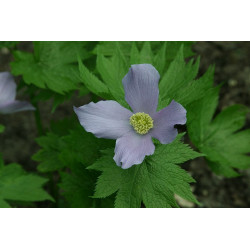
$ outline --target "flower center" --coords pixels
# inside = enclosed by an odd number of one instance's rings
[[[143,112],[139,112],[135,114],[133,114],[130,118],[130,123],[133,127],[135,131],[139,134],[147,134],[150,129],[153,128],[153,119],[147,114]]]

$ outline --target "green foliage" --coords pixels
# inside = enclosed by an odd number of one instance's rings
[[[71,173],[61,172],[61,176],[62,180],[59,185],[62,190],[63,197],[67,200],[68,206],[73,208],[90,207],[94,208],[97,207],[114,207],[114,202],[113,198],[101,199],[94,199],[91,197],[94,189],[95,183],[97,177],[95,173],[92,173],[86,169],[83,165],[79,164],[71,165],[70,172]]]
[[[106,97],[107,99],[111,98],[110,95],[108,87],[100,80],[94,75],[85,67],[80,59],[79,60],[79,66],[80,76],[82,80],[85,85],[90,91],[98,96]]]
[[[47,181],[47,179],[34,174],[27,173],[23,170],[21,166],[17,164],[10,164],[5,167],[1,159],[0,166],[0,207],[10,207],[9,201],[40,201],[49,200],[53,201],[53,199],[42,187]]]
[[[153,65],[159,70],[160,74],[162,73],[161,68],[168,67],[170,63],[175,57],[182,43],[184,47],[184,56],[185,58],[195,55],[192,51],[191,46],[194,42],[182,42],[178,41],[164,42],[142,42],[144,41],[138,42],[132,42],[126,41],[128,42],[122,41],[124,42],[101,42],[94,51],[96,54],[98,48],[99,52],[105,56],[113,56],[115,53],[115,49],[118,43],[121,50],[125,57],[129,58],[129,57],[133,56],[132,49],[136,53],[135,47],[141,51],[144,46],[144,56],[149,57],[151,62],[153,59],[149,56],[155,55],[154,59],[160,56],[161,57],[165,56],[165,59],[160,66],[160,68],[156,67],[159,65]],[[132,60],[131,59],[130,64],[140,63]],[[149,51],[148,55],[146,55],[146,49]],[[146,64],[146,61],[142,62]],[[165,49],[161,48],[165,47]],[[149,46],[147,46],[150,45],[150,49]]]
[[[96,54],[97,54],[97,50],[99,50],[98,52],[104,55],[105,56],[113,56],[114,54],[115,49],[118,43],[122,51],[125,56],[129,56],[130,54],[131,46],[132,42],[128,41],[119,42],[115,41],[102,41],[104,42],[100,42],[96,48],[95,48],[93,52]]]
[[[193,42],[191,41],[170,41],[172,42],[167,42],[166,53],[166,65],[167,69],[168,67],[175,57],[181,46],[183,46],[184,59],[189,57],[194,56],[194,52],[192,50],[192,46]]]
[[[112,207],[113,199],[106,199],[101,201],[97,201],[90,197],[92,194],[97,176],[96,174],[86,170],[86,166],[93,164],[101,155],[99,150],[114,146],[114,142],[111,140],[99,139],[90,133],[87,133],[78,123],[77,125],[71,120],[64,120],[51,124],[51,131],[44,136],[37,139],[37,141],[41,148],[33,157],[33,159],[39,162],[38,169],[41,172],[46,173],[55,171],[59,172],[61,178],[58,185],[64,198],[67,201],[66,206],[73,207]]]
[[[199,67],[199,58],[194,62],[192,58],[188,63],[184,62],[187,55],[192,55],[190,48],[191,43],[169,42],[155,43],[146,42],[140,43],[136,42],[130,43],[130,57],[126,56],[128,48],[128,43],[117,42],[105,43],[98,45],[96,50],[97,56],[97,69],[101,76],[104,82],[101,82],[98,78],[91,75],[94,79],[87,78],[85,74],[90,74],[85,67],[81,70],[82,76],[85,75],[84,82],[89,81],[88,88],[96,94],[104,98],[110,93],[112,94],[113,98],[125,106],[124,99],[124,91],[122,85],[122,79],[128,71],[130,64],[149,63],[156,67],[161,76],[159,87],[160,92],[159,105],[159,109],[163,108],[167,105],[169,101],[174,100],[186,106],[190,103],[203,97],[208,89],[212,88],[213,83],[212,81],[214,72],[214,68],[210,67],[206,73],[200,78],[196,79]],[[106,58],[104,55],[110,56]]]
[[[162,99],[167,97],[166,96],[174,97],[175,94],[179,92],[175,90],[177,90],[186,85],[195,78],[198,72],[199,66],[199,59],[194,65],[192,60],[187,64],[185,63],[183,51],[183,47],[182,46],[176,57],[172,63],[170,65],[167,71],[162,77],[159,85],[161,96]]]
[[[192,108],[190,108],[190,104],[206,96],[207,92],[213,89],[213,85],[214,67],[210,67],[204,75],[197,79],[197,75],[199,66],[199,57],[195,64],[192,59],[186,64],[183,52],[183,47],[181,47],[177,54],[175,58],[171,63],[168,69],[165,73],[160,80],[159,87],[160,95],[158,108],[159,110],[165,107],[173,100],[174,100],[180,103],[187,109],[187,113],[193,112]]]
[[[183,105],[187,110],[187,122],[189,135],[192,141],[199,150],[206,155],[210,167],[215,173],[229,177],[237,176],[239,174],[232,169],[235,168],[245,169],[250,167],[249,157],[245,155],[250,152],[249,145],[244,140],[242,136],[238,136],[235,132],[244,126],[247,109],[244,107],[236,105],[225,110],[212,122],[212,118],[218,104],[218,98],[219,88],[213,86],[214,67],[210,67],[204,75],[196,80],[199,66],[199,58],[193,65],[193,59],[186,63],[184,59],[183,48],[181,47],[175,58],[162,78],[159,85],[160,93],[160,100],[159,109],[163,108],[173,99]],[[249,132],[242,132],[245,136],[246,140],[250,140],[248,136]],[[238,151],[238,144],[243,145]]]
[[[2,158],[2,155],[0,153],[0,168],[1,170],[4,166],[4,162]]]
[[[64,103],[69,100],[72,97],[73,93],[72,91],[68,92],[67,95],[58,94],[50,90],[44,89],[36,89],[36,91],[32,93],[31,97],[32,95],[31,101],[34,103],[41,102],[49,100],[53,100],[53,103],[51,112],[54,113],[57,108],[60,104]]]
[[[41,172],[46,172],[59,170],[65,166],[64,162],[60,161],[60,157],[61,151],[64,145],[62,140],[58,135],[50,133],[47,134],[47,135],[36,139],[37,143],[43,148],[35,154],[32,158],[34,160],[40,162],[40,163],[37,168]]]
[[[0,133],[3,133],[5,129],[5,127],[4,126],[0,124]]]
[[[36,140],[41,149],[31,158],[38,162],[37,170],[50,178],[49,185],[50,191],[56,199],[55,206],[78,207],[140,207],[144,205],[148,207],[179,207],[174,196],[176,194],[189,201],[199,204],[191,191],[190,186],[195,180],[178,165],[195,158],[204,155],[213,171],[217,174],[232,177],[238,175],[237,169],[245,169],[250,167],[250,130],[239,131],[243,128],[248,109],[240,104],[225,108],[222,112],[215,116],[219,94],[219,87],[213,87],[214,67],[210,67],[205,74],[197,78],[200,62],[199,58],[187,60],[193,53],[191,49],[192,42],[140,42],[34,42],[34,52],[13,51],[14,60],[11,64],[13,74],[22,76],[18,89],[25,86],[27,95],[35,106],[40,102],[53,100],[52,113],[56,110],[57,106],[69,100],[77,89],[80,96],[92,93],[92,101],[96,101],[100,97],[104,99],[112,99],[129,108],[124,99],[124,90],[122,84],[122,80],[132,64],[147,63],[152,64],[159,72],[161,76],[159,86],[160,93],[158,110],[166,107],[173,99],[183,105],[187,111],[187,126],[190,139],[202,154],[195,152],[187,145],[181,142],[181,134],[177,137],[175,141],[167,145],[162,145],[155,141],[156,149],[154,154],[145,158],[143,163],[124,170],[117,166],[113,160],[115,140],[97,139],[93,134],[86,132],[80,125],[75,116],[58,122],[52,122],[50,129],[47,133]],[[0,156],[0,207],[8,207],[19,202],[29,202],[47,200],[54,200],[42,188],[47,179],[26,172],[17,164],[4,165]],[[15,42],[0,42],[0,47],[14,48]],[[0,133],[4,132],[4,126],[0,124]],[[98,171],[102,172],[100,177]]]
[[[20,42],[16,41],[1,41],[0,44],[0,48],[12,48],[18,44]]]
[[[214,67],[210,67],[204,75],[196,80],[199,66],[199,58],[194,64],[192,59],[187,63],[185,63],[183,51],[183,47],[181,47],[175,58],[162,78],[159,85],[160,95],[159,109],[163,108],[173,99],[181,104],[187,109],[188,127],[189,135],[192,141],[201,152],[205,154],[211,168],[215,173],[230,177],[239,175],[233,169],[233,167],[242,169],[250,167],[249,157],[246,156],[247,150],[247,143],[239,152],[237,146],[245,140],[236,141],[238,137],[233,133],[243,127],[247,110],[245,107],[237,106],[227,109],[220,114],[211,125],[210,124],[218,103],[218,88],[213,87],[213,83]],[[247,141],[249,132],[244,132]],[[231,141],[234,141],[235,145],[232,146]],[[236,122],[239,126],[233,126]]]
[[[131,64],[149,63],[155,66],[161,74],[162,74],[176,54],[181,46],[181,59],[185,67],[184,57],[192,55],[189,42],[185,43],[182,47],[180,42],[131,42],[104,42],[97,46],[95,52],[97,55],[96,68],[103,81],[89,71],[85,65],[79,60],[79,67],[82,81],[89,90],[95,94],[105,99],[113,99],[119,102],[126,107],[128,106],[124,100],[124,90],[122,84],[122,78],[126,75]],[[197,73],[193,73],[192,62],[189,71],[196,75]],[[196,67],[198,71],[199,62],[197,63]],[[154,49],[151,48],[152,44]]]
[[[97,56],[96,67],[103,81],[99,80],[96,76],[89,72],[89,70],[79,61],[79,67],[82,80],[87,88],[95,94],[103,98],[114,99],[122,104],[122,105],[127,106],[126,102],[124,100],[124,90],[122,84],[122,79],[128,71],[128,65],[127,61],[122,52],[118,44],[117,44],[114,55],[110,58],[105,57],[100,51],[100,49],[97,49]]]
[[[58,106],[62,104],[63,103],[65,103],[71,99],[74,93],[74,91],[70,91],[64,94],[60,94],[48,89],[42,89],[34,85],[31,85],[27,86],[23,79],[21,79],[18,85],[18,90],[23,89],[25,94],[30,97],[29,98],[31,103],[35,106],[39,103],[51,100],[53,101],[51,112],[54,113]],[[79,96],[84,96],[88,94],[89,94],[89,90],[84,86],[82,84],[79,88]]]
[[[153,64],[153,51],[152,53],[150,42],[145,42],[143,45],[143,46],[140,52],[140,61],[136,63],[140,63],[143,64],[141,63]]]
[[[124,98],[124,90],[122,84],[122,79],[126,74],[128,70],[128,66],[126,60],[121,51],[119,47],[119,45],[116,46],[115,54],[110,59],[105,57],[97,50],[97,62],[96,67],[102,78],[108,86],[109,90],[114,98],[118,101],[122,101]]]
[[[77,56],[79,56],[82,60],[87,59],[90,55],[85,48],[87,42],[34,42],[34,53],[30,53],[19,51],[14,52],[15,61],[11,63],[12,73],[15,75],[22,75],[26,84],[33,84],[40,88],[46,89],[47,88],[57,93],[62,94],[69,91],[78,89],[77,85],[80,81],[79,71],[76,63],[77,61]]]
[[[250,159],[249,155],[250,151],[250,129],[238,132],[245,124],[246,115],[250,110],[241,105],[234,105],[226,108],[213,119],[214,114],[217,106],[219,88],[215,88],[209,92],[208,92],[206,96],[190,105],[189,110],[193,110],[188,115],[188,132],[194,144],[206,155],[209,165],[214,172],[219,175],[223,175],[227,177],[234,177],[239,175],[233,168],[242,169],[250,168]]]
[[[157,145],[154,155],[147,157],[145,161],[141,164],[125,170],[118,167],[113,160],[114,149],[108,149],[102,152],[105,154],[91,166],[87,169],[92,170],[102,171],[101,175],[98,179],[94,196],[96,198],[104,198],[117,192],[115,204],[116,207],[141,207],[141,201],[145,204],[146,207],[179,207],[174,198],[174,194],[177,194],[183,198],[198,204],[190,189],[189,183],[195,182],[193,178],[177,165],[200,156],[200,154],[194,151],[180,141],[181,134],[173,143],[166,145]]]
[[[65,167],[70,167],[76,164],[80,163],[87,166],[93,163],[100,155],[99,150],[114,145],[113,141],[109,140],[101,139],[96,138],[93,134],[87,132],[78,124],[72,128],[74,129],[67,134],[63,136],[50,132],[43,136],[37,139],[37,143],[42,147],[32,158],[32,159],[41,163],[38,166],[38,170],[43,173],[55,171],[63,169]]]
[[[84,165],[85,166],[87,166],[93,163],[100,155],[100,150],[107,147],[112,146],[114,145],[114,141],[109,140],[105,139],[100,139],[96,138],[93,134],[86,132],[81,126],[77,126],[74,130],[75,131],[71,131],[69,135],[68,135],[62,138],[65,143],[65,147],[63,151],[62,150],[62,155],[61,157],[63,161],[68,163],[69,166],[73,165],[76,163],[80,163]]]
[[[153,59],[153,63],[152,63],[158,71],[160,75],[162,75],[165,69],[167,59],[166,52],[167,42],[164,42],[162,46],[155,55]],[[132,52],[131,53],[132,55]]]

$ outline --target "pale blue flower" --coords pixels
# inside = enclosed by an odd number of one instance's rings
[[[151,64],[139,64],[137,65],[132,65],[128,73],[122,80],[125,92],[125,100],[130,106],[133,112],[123,107],[118,103],[114,101],[101,101],[97,103],[92,102],[78,108],[74,107],[74,110],[78,117],[81,125],[85,128],[85,130],[92,133],[99,138],[116,139],[115,155],[114,159],[117,165],[125,169],[129,168],[133,165],[142,163],[146,155],[153,155],[155,147],[152,141],[152,137],[157,139],[163,144],[171,143],[177,135],[177,130],[173,125],[186,123],[186,111],[182,105],[173,100],[168,106],[158,112],[157,111],[159,91],[158,84],[160,76],[157,70]]]
[[[29,103],[25,101],[19,101],[15,100],[16,96],[16,84],[12,75],[8,72],[0,72],[0,114],[14,113],[15,112],[29,110],[35,110],[35,108]]]

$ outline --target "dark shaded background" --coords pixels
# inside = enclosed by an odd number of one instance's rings
[[[220,99],[218,112],[227,106],[238,103],[250,107],[250,42],[198,42],[193,45],[193,50],[196,54],[201,56],[201,62],[199,74],[202,75],[211,64],[215,64],[215,84],[224,83],[220,93]],[[214,175],[210,170],[204,159],[197,159],[192,161],[185,167],[191,174],[197,182],[192,187],[197,198],[201,203],[203,207],[250,207],[250,169],[241,171],[242,176],[230,179]],[[5,132],[0,135],[0,150],[6,163],[17,162],[24,166],[28,171],[35,171],[37,163],[29,159],[39,148],[34,139],[38,136],[36,129],[34,115],[32,112],[21,112],[15,114],[0,116],[0,123],[6,126]],[[80,99],[75,96],[69,101],[59,106],[55,113],[51,114],[52,101],[45,102],[40,105],[41,116],[43,121],[44,127],[48,127],[51,120],[58,120],[72,115],[72,105],[80,106],[88,102],[88,98]],[[6,48],[0,50],[0,71],[10,71],[9,62],[13,59],[10,53]],[[30,51],[32,47],[31,43],[27,42],[23,42],[18,45],[19,49]],[[194,207],[194,204],[177,197],[181,206],[186,207]],[[245,128],[250,128],[250,117],[248,113],[247,121]],[[18,99],[28,99],[23,97],[22,90],[18,95]]]

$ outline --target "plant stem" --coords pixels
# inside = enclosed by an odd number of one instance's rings
[[[44,135],[44,131],[41,120],[40,114],[40,110],[38,105],[33,103],[33,104],[36,109],[34,112],[35,117],[36,125],[38,132],[39,136],[40,136]]]

